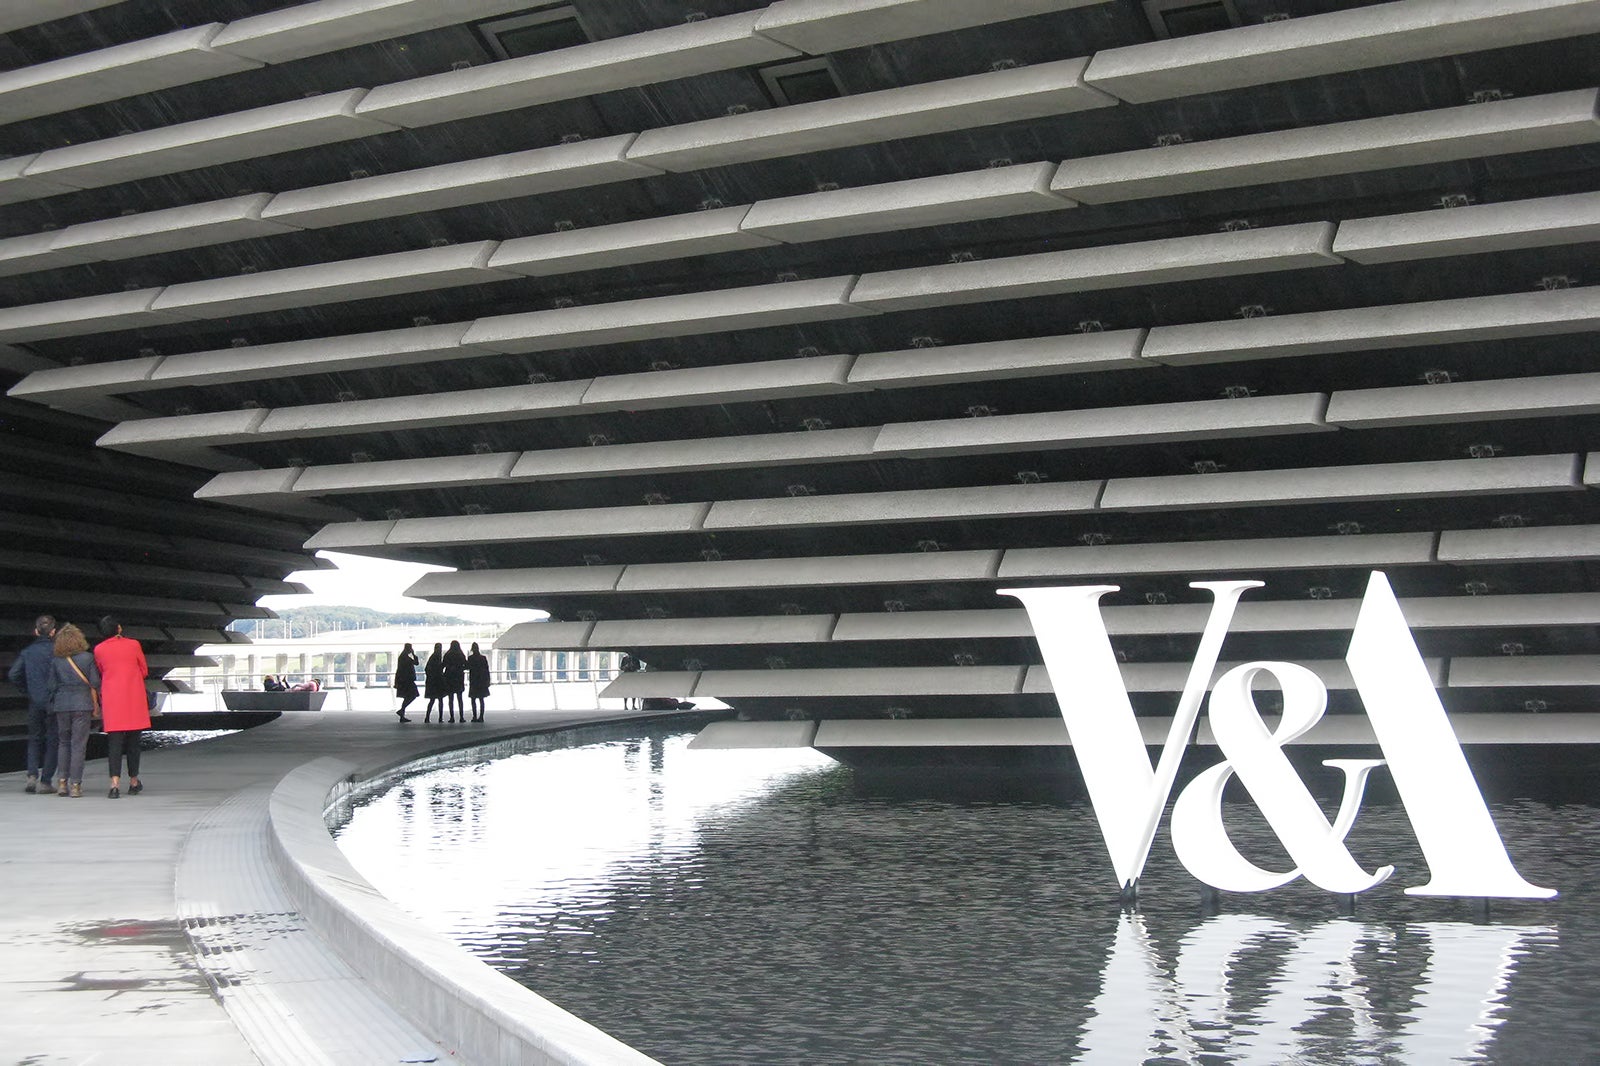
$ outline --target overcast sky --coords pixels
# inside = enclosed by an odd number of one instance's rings
[[[446,567],[399,562],[324,551],[316,555],[337,564],[338,569],[298,571],[288,576],[288,580],[300,582],[311,589],[310,595],[273,595],[262,598],[258,605],[277,610],[302,606],[358,606],[386,612],[434,612],[480,621],[520,621],[540,617],[540,612],[440,603],[409,598],[403,592],[423,574],[451,569]]]

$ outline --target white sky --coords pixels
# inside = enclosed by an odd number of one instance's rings
[[[269,595],[258,601],[260,606],[277,610],[305,606],[358,606],[386,612],[434,612],[479,621],[516,622],[542,617],[542,612],[459,605],[408,598],[403,594],[422,574],[452,569],[447,567],[370,558],[335,552],[317,552],[318,557],[334,562],[339,569],[298,571],[288,576],[288,580],[300,582],[312,590],[310,595]]]

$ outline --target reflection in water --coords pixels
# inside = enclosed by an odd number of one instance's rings
[[[685,735],[662,734],[521,754],[416,775],[348,812],[339,843],[377,888],[499,969],[668,1064],[907,1063],[1499,1064],[1588,1062],[1600,1035],[1590,1004],[1600,979],[1595,807],[1497,804],[1493,813],[1518,866],[1533,882],[1560,887],[1561,900],[1496,903],[1492,923],[1472,923],[1468,903],[1402,895],[1426,868],[1399,806],[1369,805],[1349,837],[1353,856],[1399,865],[1403,878],[1359,898],[1357,917],[1339,917],[1335,898],[1301,882],[1266,896],[1223,897],[1223,913],[1203,916],[1199,886],[1183,871],[1162,832],[1145,875],[1139,915],[1121,914],[1108,890],[1103,842],[1089,805],[862,794],[849,772],[812,752],[690,752]],[[1243,851],[1281,865],[1282,851],[1258,818],[1229,826]]]

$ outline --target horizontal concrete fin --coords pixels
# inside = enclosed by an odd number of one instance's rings
[[[311,467],[305,469],[294,484],[295,492],[309,494],[401,490],[471,484],[495,483],[509,480],[509,472],[518,455],[514,452],[493,453],[380,461]]]
[[[605,344],[853,317],[871,313],[850,303],[849,295],[856,278],[848,276],[647,298],[490,317],[477,320],[468,331],[463,342],[496,351],[516,353]]]
[[[1025,611],[1019,609],[914,611],[841,614],[830,638],[838,642],[971,639],[978,638],[1032,638],[1033,632]]]
[[[625,180],[661,173],[659,169],[624,160],[623,154],[636,135],[630,133],[589,141],[582,141],[362,178],[279,193],[263,212],[263,218],[303,228],[315,228],[397,216]]]
[[[1445,531],[1441,534],[1438,555],[1439,561],[1457,563],[1505,563],[1600,559],[1600,525],[1571,525],[1567,526],[1478,529]]]
[[[1070,744],[1064,721],[1058,716],[1046,718],[898,719],[849,719],[825,720],[817,723],[813,745],[819,749],[931,747],[1064,747]],[[1149,741],[1159,744],[1165,736]]]
[[[1004,580],[1052,577],[1102,577],[1116,581],[1118,576],[1158,573],[1194,574],[1197,580],[1221,573],[1338,567],[1363,568],[1431,563],[1436,534],[1424,532],[1289,538],[1261,538],[1240,540],[1008,549],[997,575]]]
[[[405,127],[417,127],[729,69],[797,57],[798,51],[753,33],[759,13],[747,12],[681,24],[410,80],[376,88],[363,103],[362,113]]]
[[[589,635],[596,624],[592,622],[562,622],[541,621],[518,623],[512,626],[494,642],[495,650],[519,650],[574,649],[587,647]]]
[[[1189,439],[1216,439],[1330,431],[1321,416],[1327,398],[1315,393],[1290,396],[1227,399],[1082,410],[1048,412],[884,425],[873,448],[877,454],[909,457],[1138,444]]]
[[[921,520],[968,520],[1087,512],[1094,509],[1102,482],[1089,482],[944,488],[714,502],[704,524],[705,529],[753,529],[819,525],[877,524]]]
[[[1448,423],[1538,417],[1559,417],[1600,412],[1600,373],[1579,374],[1355,390],[1333,393],[1326,416],[1328,424],[1356,428]]]
[[[392,366],[479,354],[460,344],[470,323],[447,324],[256,345],[167,356],[149,378],[150,388],[270,379],[378,366]]]
[[[140,443],[171,443],[216,444],[249,440],[269,412],[263,409],[243,409],[161,417],[119,423],[101,436],[97,442],[101,447],[117,448]]]
[[[1346,259],[1365,264],[1407,261],[1440,256],[1474,254],[1600,240],[1600,193],[1577,194],[1341,221],[1332,251]]]
[[[836,616],[829,614],[812,615],[733,617],[695,617],[690,625],[682,619],[629,619],[597,622],[588,646],[609,649],[663,647],[691,645],[743,645],[817,643],[828,641]]]
[[[1101,204],[1417,165],[1576,145],[1600,140],[1600,121],[1595,116],[1596,90],[1579,91],[1306,127],[1067,160],[1061,164],[1051,190],[1084,203]]]
[[[819,54],[985,24],[1107,2],[1103,0],[776,0],[761,15],[755,31],[807,53]]]
[[[832,668],[767,670],[713,670],[703,672],[693,693],[695,697],[740,698],[763,697],[890,697],[948,695],[996,695],[1017,693],[1022,686],[1023,666],[923,667]]]
[[[1051,193],[1049,186],[1056,165],[1040,162],[758,201],[749,207],[741,229],[775,240],[796,243],[980,220],[1062,209],[1074,205],[1070,199]]]
[[[1475,658],[1471,657],[1454,657],[1449,664],[1449,687],[1456,688],[1528,686],[1600,686],[1600,655],[1535,656],[1519,655]]]
[[[1052,252],[994,260],[895,270],[863,275],[850,296],[853,304],[889,311],[1018,298],[1332,265],[1342,262],[1330,251],[1335,226],[1331,223],[1301,224]]]
[[[560,479],[664,473],[695,469],[735,469],[807,463],[871,459],[876,427],[697,439],[530,451],[522,453],[510,472],[512,479]]]
[[[1600,32],[1600,6],[1590,0],[1411,0],[1402,4],[1380,4],[1102,51],[1096,54],[1085,77],[1091,84],[1130,102],[1138,103],[1349,71]]]
[[[294,231],[295,227],[261,219],[261,212],[273,197],[270,193],[252,194],[70,225],[54,234],[54,249],[92,261],[109,261]]]
[[[710,505],[705,503],[684,503],[420,518],[397,520],[385,541],[392,545],[433,545],[522,542],[602,536],[623,536],[686,532],[699,529]]]
[[[381,547],[385,542],[389,531],[393,525],[393,521],[353,521],[327,524],[305,542],[305,548],[310,551]]]
[[[1116,104],[1115,99],[1085,86],[1081,77],[1088,60],[1070,59],[711,119],[643,132],[627,154],[629,159],[670,171],[679,172],[1061,114]]]
[[[1498,458],[1426,461],[1346,467],[1307,468],[1108,480],[1101,502],[1102,509],[1139,511],[1207,507],[1319,503],[1334,501],[1560,491],[1579,487],[1578,457],[1571,454]]]
[[[794,748],[810,747],[818,727],[814,721],[723,721],[709,723],[690,742],[688,747],[693,750],[720,750]]]
[[[686,698],[693,694],[700,677],[699,672],[677,671],[642,671],[618,674],[600,693],[601,698],[642,698],[663,697]]]
[[[29,167],[30,174],[78,188],[98,187],[373,135],[396,127],[357,116],[354,108],[367,90],[351,89],[89,142],[47,150]]]
[[[489,263],[492,268],[526,276],[552,276],[577,271],[674,259],[769,246],[774,242],[740,227],[748,208],[742,206],[652,218],[508,240],[502,243]]]
[[[194,498],[231,500],[266,497],[275,499],[289,495],[302,471],[302,467],[281,468],[227,472],[216,475],[194,492]]]
[[[0,160],[0,205],[22,202],[51,196],[66,192],[75,191],[73,186],[61,181],[51,181],[24,173],[39,157],[39,152]]]
[[[1128,692],[1181,692],[1185,686],[1191,666],[1185,662],[1163,663],[1124,663],[1118,666]],[[1354,680],[1344,660],[1313,660],[1295,663],[1315,673],[1329,690],[1346,691],[1355,689]],[[1055,691],[1046,668],[1042,666],[1030,666],[1023,691],[1027,693],[1049,693]],[[1445,665],[1442,659],[1424,659],[1424,665],[1435,688],[1444,686]],[[1264,673],[1257,676],[1255,688],[1263,690],[1275,690],[1279,687],[1271,674]],[[1211,684],[1230,669],[1244,664],[1240,662],[1220,662],[1212,672]]]
[[[212,49],[211,42],[223,27],[221,23],[212,23],[61,58],[0,73],[0,112],[8,123],[58,113],[109,101],[124,99],[204,79],[256,68],[261,63]]]
[[[873,387],[905,387],[975,380],[991,380],[1145,367],[1138,355],[1145,331],[1136,329],[932,347],[862,354],[854,360],[848,379],[851,383]]]
[[[846,383],[853,357],[848,355],[834,355],[797,359],[778,360],[604,376],[594,379],[583,398],[585,408],[640,410],[709,404],[749,402],[771,399],[859,391]]]
[[[426,573],[406,590],[406,595],[422,598],[448,599],[453,596],[521,596],[572,593],[608,592],[614,589],[624,570],[621,565],[598,565],[581,567],[534,568]]]
[[[994,577],[999,563],[1000,551],[964,551],[703,562],[634,564],[628,567],[618,586],[618,592],[673,591],[721,588],[758,588],[986,580]]]
[[[498,242],[479,242],[423,249],[177,284],[166,287],[153,304],[154,309],[183,317],[208,319],[461,286],[511,278],[512,274],[489,269],[487,263]]]
[[[570,381],[513,386],[420,396],[399,396],[276,409],[267,414],[257,432],[263,437],[325,436],[379,429],[391,432],[412,428],[458,424],[466,425],[574,412],[589,384],[589,378]]]
[[[162,290],[158,287],[114,293],[94,295],[0,309],[0,341],[32,341],[113,331],[147,325],[157,321],[173,321],[173,317],[152,311],[151,306]]]
[[[9,389],[8,395],[46,403],[84,393],[99,397],[109,394],[119,394],[141,387],[162,360],[157,356],[65,367],[51,367],[33,372]]]
[[[463,23],[527,8],[526,0],[455,0],[442,6],[435,0],[363,0],[357,4],[342,0],[315,0],[231,21],[212,43],[213,47],[267,63],[279,63],[368,43]]]
[[[82,256],[70,255],[55,249],[55,241],[60,231],[47,231],[39,233],[0,239],[0,277],[16,276],[66,265],[90,261]]]
[[[1174,365],[1223,362],[1520,337],[1586,332],[1600,328],[1600,286],[1390,305],[1152,328],[1141,351],[1144,358]]]

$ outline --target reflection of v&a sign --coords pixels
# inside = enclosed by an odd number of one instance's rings
[[[1389,878],[1393,866],[1366,873],[1344,847],[1371,770],[1387,763],[1430,869],[1430,881],[1405,891],[1414,895],[1548,898],[1557,893],[1528,883],[1514,870],[1384,574],[1372,572],[1345,657],[1385,760],[1326,760],[1345,774],[1344,794],[1332,824],[1280,749],[1318,723],[1326,707],[1326,687],[1310,670],[1287,662],[1251,662],[1226,671],[1212,687],[1208,721],[1225,761],[1199,774],[1178,796],[1172,812],[1172,837],[1180,861],[1202,882],[1226,891],[1263,891],[1303,876],[1325,890],[1345,894],[1365,891]],[[1099,598],[1118,586],[1001,589],[1022,602],[1039,643],[1118,881],[1125,889],[1137,885],[1239,598],[1260,581],[1192,582],[1213,595],[1212,608],[1157,766],[1153,770],[1098,607]],[[1261,869],[1238,853],[1222,824],[1222,789],[1237,774],[1297,866],[1283,873]],[[1274,678],[1282,690],[1283,714],[1271,729],[1253,704],[1252,683],[1263,674]]]

